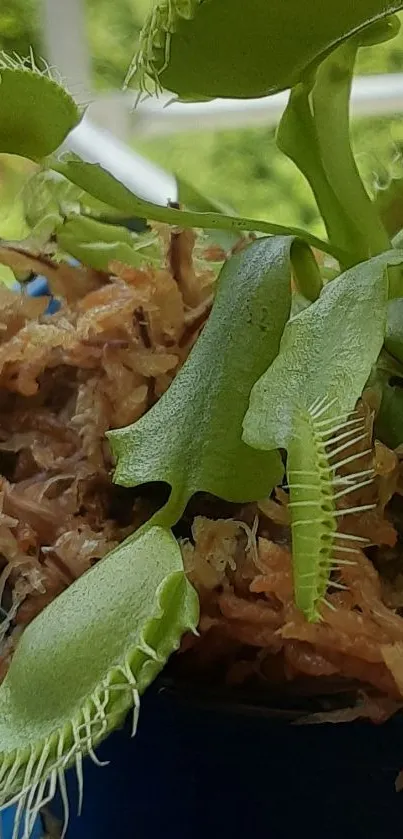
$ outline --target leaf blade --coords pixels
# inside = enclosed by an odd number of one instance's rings
[[[130,486],[150,481],[166,481],[173,489],[174,520],[178,519],[192,494],[197,491],[206,491],[230,501],[256,500],[268,493],[283,474],[278,454],[262,457],[242,443],[242,423],[252,385],[277,353],[281,335],[289,314],[291,301],[290,274],[291,251],[293,247],[306,248],[291,238],[259,239],[229,261],[223,268],[212,314],[189,358],[163,397],[141,420],[126,429],[110,432],[108,437],[117,462],[115,482]]]
[[[317,399],[326,397],[335,404],[334,410],[346,415],[353,410],[381,350],[385,333],[388,290],[386,271],[388,266],[401,264],[403,257],[402,253],[397,251],[384,254],[347,271],[336,280],[328,284],[317,301],[290,321],[284,332],[279,354],[271,366],[253,388],[249,408],[244,421],[244,439],[249,445],[261,448],[287,447],[292,434],[293,415],[297,407],[309,408]]]

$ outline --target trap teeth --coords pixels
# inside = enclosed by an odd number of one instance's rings
[[[309,621],[318,620],[318,609],[330,584],[335,589],[345,590],[344,584],[330,580],[331,574],[340,570],[344,566],[357,564],[353,559],[359,552],[360,547],[369,543],[365,539],[337,532],[338,521],[346,516],[365,513],[374,509],[376,504],[354,504],[354,498],[345,509],[338,508],[338,503],[344,498],[372,484],[375,471],[371,468],[357,469],[349,475],[340,475],[338,470],[372,453],[372,449],[354,452],[354,448],[367,438],[368,432],[362,417],[350,414],[344,418],[339,414],[331,416],[332,403],[323,397],[314,401],[310,411],[303,410],[295,413],[292,442],[288,449],[288,485],[290,496],[289,507],[291,518],[293,557],[293,571],[296,603]]]

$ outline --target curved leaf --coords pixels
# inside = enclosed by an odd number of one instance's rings
[[[319,156],[329,185],[335,196],[335,202],[339,202],[350,231],[349,248],[354,258],[353,265],[388,250],[392,246],[389,237],[361,179],[351,144],[350,131],[350,103],[352,82],[358,47],[357,39],[353,38],[332,52],[322,63],[317,72],[311,96],[311,102],[318,145]]]
[[[212,212],[195,212],[178,210],[171,207],[163,207],[144,200],[137,197],[107,171],[98,164],[87,163],[74,154],[68,154],[58,161],[51,160],[51,167],[92,196],[131,217],[143,218],[186,228],[199,228],[209,230],[224,230],[236,232],[243,231],[257,231],[268,235],[293,236],[301,238],[313,247],[342,259],[344,253],[305,231],[292,227],[286,227],[259,220],[255,220]]]
[[[403,363],[403,298],[402,297],[389,300],[387,316],[387,322],[385,340],[385,349],[394,357]]]
[[[282,332],[289,315],[291,299],[290,282],[290,255],[293,248],[297,252],[306,246],[289,238],[273,238],[259,240],[229,260],[221,272],[217,294],[212,313],[188,360],[160,401],[139,421],[125,429],[110,432],[108,436],[114,453],[118,460],[115,476],[116,483],[132,486],[150,481],[164,481],[171,485],[172,491],[167,510],[168,521],[172,523],[179,519],[191,495],[198,491],[209,492],[229,501],[250,501],[265,496],[281,478],[283,470],[278,453],[260,454],[247,447],[242,440],[242,423],[253,384],[276,356]]]
[[[173,536],[167,531],[154,527],[132,536],[52,602],[28,627],[21,638],[8,673],[0,689],[0,800],[4,807],[13,800],[19,800],[19,818],[24,810],[26,836],[48,792],[47,780],[53,795],[58,781],[63,795],[65,791],[64,772],[71,763],[76,765],[79,784],[82,788],[81,761],[114,728],[120,723],[133,705],[137,719],[139,697],[163,666],[185,631],[195,629],[198,619],[197,596],[184,575],[180,550]]]
[[[391,251],[349,270],[325,287],[319,299],[293,319],[286,326],[277,358],[253,388],[249,408],[244,421],[244,439],[249,445],[264,449],[287,448],[292,436],[295,410],[309,409],[312,404],[325,397],[333,404],[336,414],[343,415],[351,412],[362,392],[383,345],[386,323],[388,292],[387,266],[402,264],[403,252]]]
[[[35,69],[26,68],[20,63],[3,55],[0,58],[0,153],[8,153],[39,161],[55,151],[62,143],[68,134],[78,123],[81,117],[79,109],[71,96],[55,81],[50,76]]]
[[[323,218],[327,233],[330,241],[338,242],[348,255],[357,253],[357,242],[361,243],[361,234],[355,223],[349,217],[336,195],[329,182],[321,157],[316,126],[311,104],[311,86],[299,84],[292,91],[277,130],[276,140],[278,148],[293,161],[306,178],[312,189],[317,204]],[[359,260],[353,257],[348,266]]]
[[[58,230],[56,236],[57,243],[61,250],[67,253],[86,265],[100,271],[108,271],[111,262],[116,261],[129,266],[140,267],[147,263],[161,264],[157,257],[158,251],[148,239],[136,241],[132,234],[125,228],[118,225],[105,224],[93,219],[78,215],[66,221]]]
[[[350,35],[372,22],[379,22],[371,38],[377,41],[388,37],[388,25],[382,25],[382,18],[403,8],[403,0],[312,0],[308,4],[297,0],[248,0],[247,5],[244,0],[159,0],[153,6],[141,36],[140,49],[130,74],[142,90],[166,88],[184,99],[193,100],[218,97],[259,97],[294,86],[330,50]],[[391,26],[391,35],[397,30],[395,21]]]

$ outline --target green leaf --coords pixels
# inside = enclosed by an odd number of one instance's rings
[[[199,212],[209,212],[233,215],[235,210],[203,194],[188,182],[179,176],[175,174],[178,188],[178,202],[180,206],[188,210]],[[241,232],[220,230],[207,231],[207,236],[211,243],[219,246],[224,249],[227,253],[237,244],[242,236]]]
[[[55,151],[62,144],[68,133],[80,122],[80,112],[72,97],[55,81],[47,73],[43,73],[36,69],[29,69],[18,61],[1,54],[0,59],[0,153],[8,153],[39,161]]]
[[[35,165],[31,162],[15,156],[0,154],[0,238],[16,240],[25,238],[29,232],[24,216],[24,210],[22,194],[25,183]]]
[[[377,437],[387,446],[393,450],[403,443],[403,388],[398,385],[391,385],[385,376],[382,382],[382,395],[380,407],[376,417],[375,430]]]
[[[247,6],[244,0],[159,0],[153,5],[142,33],[139,51],[130,74],[141,90],[166,89],[178,94],[182,99],[193,100],[220,97],[258,97],[294,86],[336,45],[371,22],[378,22],[370,38],[378,42],[389,35],[381,19],[402,8],[402,0],[312,0],[308,4],[297,0],[248,0]],[[396,31],[396,22],[390,25],[391,35]]]
[[[356,225],[346,213],[330,184],[324,167],[319,146],[318,135],[311,103],[311,86],[299,84],[291,92],[288,103],[278,127],[276,138],[278,148],[292,160],[303,174],[310,185],[325,225],[329,240],[338,243],[349,255],[357,252],[357,242],[361,242],[361,235]],[[349,265],[361,260],[350,259]]]
[[[302,238],[313,247],[331,254],[337,258],[343,259],[343,253],[305,231],[292,227],[286,227],[267,222],[211,212],[200,212],[183,211],[168,207],[163,207],[144,200],[136,196],[108,172],[98,164],[92,164],[82,161],[77,155],[69,154],[58,160],[52,159],[49,164],[56,171],[97,199],[119,210],[129,217],[143,218],[185,228],[199,228],[209,230],[225,230],[237,233],[241,231],[257,231],[268,235],[291,236]]]
[[[339,203],[348,225],[350,234],[349,247],[354,258],[352,265],[388,250],[391,246],[391,242],[361,179],[351,145],[350,132],[350,100],[353,75],[359,42],[357,38],[353,38],[330,54],[322,63],[317,72],[311,98],[319,153],[323,168],[330,187]],[[343,242],[335,241],[342,246]]]
[[[16,278],[12,269],[0,263],[0,283],[7,286],[7,287],[12,288],[17,283]]]
[[[234,212],[233,208],[228,207],[216,200],[202,193],[186,180],[175,174],[178,190],[178,203],[190,210],[194,210],[198,212],[218,212],[224,214],[231,214]]]
[[[385,349],[394,357],[403,363],[403,298],[396,298],[389,301],[387,315],[387,323],[385,339]]]
[[[146,238],[143,243],[140,236],[137,242],[127,229],[116,225],[106,224],[84,216],[77,215],[66,221],[57,231],[56,238],[59,248],[84,264],[100,271],[108,271],[112,261],[117,261],[129,266],[140,267],[146,264],[159,264],[157,248]]]
[[[312,259],[312,254],[310,250],[300,248],[294,253],[293,264],[293,271],[294,279],[297,291],[305,300],[313,302],[319,297],[323,284],[320,272],[316,261]]]
[[[400,264],[403,260],[403,252],[392,251],[352,268],[326,286],[317,301],[290,321],[285,330],[277,358],[253,388],[249,407],[244,424],[244,439],[249,445],[266,450],[282,447],[287,448],[292,437],[295,410],[309,409],[312,404],[325,397],[333,404],[335,413],[341,415],[351,413],[362,391],[381,350],[385,334],[388,291],[387,266]]]
[[[249,408],[244,419],[244,441],[251,446],[267,451],[280,447],[287,449],[287,474],[290,497],[293,573],[296,605],[310,622],[319,620],[331,572],[336,569],[340,550],[347,547],[339,542],[337,500],[373,480],[366,470],[354,474],[355,483],[350,482],[337,472],[344,463],[345,450],[361,440],[366,432],[361,418],[348,419],[362,393],[381,351],[385,332],[388,295],[388,266],[403,262],[403,253],[395,251],[376,257],[349,270],[325,286],[318,300],[289,321],[284,331],[278,356],[252,390]],[[359,511],[354,505],[344,509],[344,514]],[[355,453],[346,462],[360,456]]]
[[[84,213],[97,217],[104,215],[111,217],[119,217],[119,214],[110,207],[94,198],[58,173],[47,169],[40,169],[25,183],[22,194],[27,222],[33,227],[46,216],[50,216],[56,214],[65,216],[75,213]]]
[[[247,447],[242,441],[242,423],[253,384],[276,356],[282,332],[290,312],[290,253],[299,251],[304,245],[289,238],[259,239],[226,263],[219,278],[217,294],[211,315],[189,358],[163,397],[144,417],[130,427],[108,433],[113,453],[118,460],[114,481],[122,485],[133,486],[150,481],[165,481],[173,487],[166,514],[172,523],[179,519],[190,497],[198,491],[206,491],[234,503],[255,500],[266,495],[281,478],[283,470],[278,453],[260,454]]]
[[[198,600],[184,573],[180,550],[171,533],[155,526],[133,535],[53,601],[25,630],[20,640],[7,675],[0,689],[0,803],[6,804],[14,799],[19,800],[19,818],[24,810],[25,826],[32,824],[48,792],[46,778],[54,795],[58,781],[63,799],[66,794],[64,772],[70,764],[76,765],[80,794],[82,790],[81,761],[108,733],[121,723],[129,710],[134,706],[134,724],[138,714],[139,697],[163,667],[170,654],[177,649],[182,635],[186,630],[195,630],[198,620]]]

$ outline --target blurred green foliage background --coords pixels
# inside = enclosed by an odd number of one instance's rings
[[[292,164],[276,150],[274,128],[255,127],[238,130],[195,132],[143,139],[132,138],[133,146],[146,156],[184,177],[202,191],[248,215],[301,225],[320,232],[321,226],[316,207],[307,184]],[[153,0],[86,0],[88,36],[93,64],[94,84],[97,89],[120,88],[134,52],[143,19]],[[385,187],[392,176],[403,175],[403,116],[355,120],[353,128],[353,139],[359,165],[369,190],[373,191],[376,184]],[[0,49],[26,56],[32,45],[39,56],[42,51],[39,13],[41,0],[0,0]],[[381,46],[361,50],[358,73],[388,73],[403,72],[403,30],[395,40]]]

